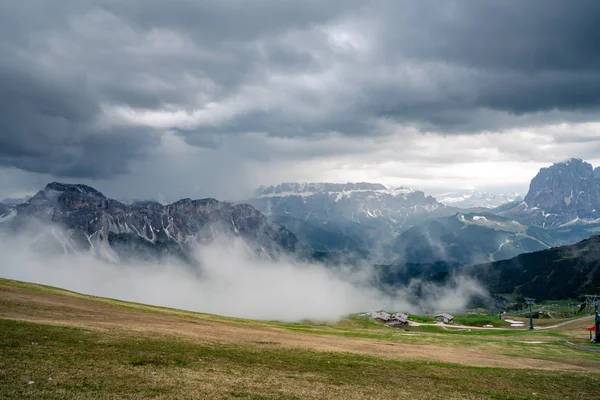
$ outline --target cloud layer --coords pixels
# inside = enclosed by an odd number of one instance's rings
[[[94,180],[106,191],[118,195],[150,194],[235,196],[257,184],[285,180],[378,180],[393,183],[444,186],[448,177],[428,174],[443,169],[456,177],[454,186],[482,185],[483,180],[467,171],[511,170],[500,177],[510,179],[519,168],[533,171],[547,163],[574,156],[597,160],[600,148],[597,130],[600,101],[599,3],[593,0],[580,2],[576,8],[566,1],[440,2],[377,1],[365,2],[255,0],[203,1],[179,0],[168,3],[151,0],[113,1],[31,0],[0,4],[0,168],[14,177],[5,179],[5,196],[24,188],[14,183],[17,170],[30,172],[25,187],[41,176]],[[522,185],[531,178],[530,174],[506,185]]]
[[[211,244],[198,247],[195,256],[202,268],[196,269],[188,265],[159,263],[108,263],[88,254],[65,254],[33,251],[31,243],[35,237],[37,249],[56,248],[53,238],[61,235],[58,228],[37,228],[35,233],[0,240],[0,250],[5,256],[0,268],[0,277],[51,285],[93,295],[202,312],[255,319],[293,321],[305,320],[334,321],[348,314],[382,309],[409,312],[455,311],[464,309],[472,296],[486,296],[487,292],[473,280],[461,279],[444,286],[412,281],[402,288],[386,292],[371,284],[373,271],[367,268],[349,270],[345,268],[335,269],[318,264],[301,263],[290,259],[271,261],[257,259],[251,250],[240,240],[218,240]],[[44,240],[40,232],[50,233]]]

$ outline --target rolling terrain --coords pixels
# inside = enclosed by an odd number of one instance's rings
[[[540,301],[554,299],[576,299],[588,294],[600,293],[600,236],[595,236],[575,244],[521,254],[510,259],[488,262],[472,265],[453,262],[411,263],[399,262],[395,264],[378,266],[380,284],[401,285],[413,278],[438,283],[447,283],[459,277],[475,279],[491,294],[506,297],[511,299],[531,297]],[[465,246],[466,255],[469,248]]]
[[[474,266],[455,271],[477,279],[493,293],[502,294],[515,294],[519,296],[532,297],[539,300],[576,298],[588,294],[600,293],[600,236],[595,236],[576,244],[553,248],[547,250],[520,255],[512,259]]]
[[[359,316],[352,316],[335,323],[287,323],[234,319],[88,296],[44,286],[0,279],[0,382],[0,396],[7,399],[112,398],[150,398],[163,399],[186,398],[308,399],[335,398],[345,399],[406,397],[417,399],[534,399],[593,398],[600,389],[600,362],[596,354],[567,347],[561,341],[585,344],[587,319],[554,329],[534,331],[512,329],[504,330],[442,329],[434,325],[397,330]]]
[[[527,227],[513,220],[489,213],[473,214],[458,213],[450,217],[433,219],[425,222],[410,229],[397,236],[387,249],[389,259],[393,259],[395,264],[412,263],[433,263],[439,261],[469,265],[489,261],[510,258],[522,253],[541,250],[549,247],[547,244],[529,235]]]

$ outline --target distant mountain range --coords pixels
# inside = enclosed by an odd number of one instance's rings
[[[280,185],[259,189],[254,197],[249,202],[268,215],[285,215],[307,221],[312,221],[322,224],[340,221],[349,221],[359,223],[375,218],[387,222],[392,225],[401,224],[410,216],[427,213],[446,207],[430,196],[425,196],[424,192],[403,188],[389,189],[378,183],[349,183],[345,184],[323,183],[285,183]]]
[[[319,261],[339,263],[358,262],[392,266],[399,271],[407,265],[473,265],[510,259],[518,255],[578,242],[600,233],[600,170],[577,158],[542,169],[533,179],[527,195],[495,208],[479,208],[464,209],[449,206],[422,192],[405,188],[390,188],[374,183],[350,183],[346,184],[314,183],[307,184],[289,183],[259,189],[246,204],[237,204],[208,199],[197,200],[185,199],[165,205],[152,201],[132,201],[128,204],[108,198],[87,185],[51,183],[26,202],[12,206],[0,203],[0,234],[23,232],[38,222],[51,223],[64,229],[53,231],[36,230],[31,239],[37,247],[62,251],[90,251],[99,257],[116,262],[132,258],[152,259],[170,257],[187,261],[195,243],[209,242],[220,236],[242,239],[258,256],[276,258],[282,253]]]
[[[107,197],[89,186],[76,184],[63,184],[55,182],[49,184],[26,202],[8,210],[0,208],[0,213],[5,214],[0,227],[4,233],[30,232],[32,245],[56,251],[90,251],[97,256],[115,262],[125,259],[136,258],[152,260],[168,257],[189,261],[189,254],[194,244],[210,241],[221,235],[241,238],[260,256],[275,257],[282,252],[294,253],[296,249],[297,238],[282,226],[269,223],[261,213],[249,205],[240,205],[209,199],[196,200],[184,199],[168,205],[151,202],[127,205]],[[63,229],[40,229],[50,224]]]
[[[0,200],[0,203],[4,204],[4,205],[12,207],[13,206],[24,203],[25,202],[31,198],[31,196],[24,196],[26,197],[16,198],[7,198]]]
[[[454,211],[422,192],[405,188],[391,189],[376,183],[349,183],[345,184],[323,183],[286,183],[261,189],[247,202],[266,215],[270,221],[282,224],[299,237],[306,238],[305,243],[317,251],[337,251],[341,249],[353,248],[362,253],[370,252],[374,254],[373,249],[381,247],[399,232],[418,223],[424,218],[451,215]],[[319,240],[309,233],[316,228],[320,231]]]
[[[272,221],[284,225],[298,237],[302,243],[316,250],[336,252],[354,248],[374,262],[395,263],[428,263],[439,261],[468,264],[506,259],[524,253],[576,242],[588,238],[600,230],[600,167],[594,171],[591,165],[579,159],[572,159],[543,169],[532,179],[529,191],[524,199],[515,194],[505,195],[491,195],[481,192],[446,193],[441,202],[419,191],[404,188],[392,189],[376,183],[353,183],[343,184],[321,183],[287,183],[260,189],[248,202],[266,215]]]
[[[460,191],[458,192],[451,192],[436,194],[435,197],[439,202],[447,206],[455,207],[464,209],[479,208],[496,208],[505,204],[514,202],[523,199],[518,193],[510,193],[506,194],[498,193],[493,193],[478,191]]]

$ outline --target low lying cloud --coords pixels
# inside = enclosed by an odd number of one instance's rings
[[[323,265],[299,262],[290,258],[284,258],[277,261],[258,259],[241,240],[218,240],[209,245],[198,246],[194,255],[200,267],[174,262],[138,263],[112,263],[100,260],[89,253],[82,254],[70,252],[50,255],[46,252],[31,251],[31,239],[24,236],[17,238],[5,238],[0,245],[3,261],[0,265],[0,277],[51,285],[83,293],[156,305],[244,318],[289,321],[311,320],[332,321],[351,313],[385,309],[391,311],[415,312],[430,311],[454,311],[465,308],[471,296],[485,295],[485,291],[475,282],[467,279],[457,280],[443,287],[418,281],[410,282],[404,287],[390,291],[373,285],[373,271],[368,267],[327,267]],[[46,237],[62,238],[56,230]]]

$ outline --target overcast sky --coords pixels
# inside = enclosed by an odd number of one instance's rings
[[[596,0],[462,1],[246,0],[24,0],[0,2],[0,197],[17,196],[38,190],[51,180],[89,183],[112,197],[154,198],[171,201],[182,197],[240,198],[259,185],[286,181],[368,181],[407,186],[431,192],[452,189],[524,190],[539,168],[575,156],[599,166],[600,160],[600,2]]]

